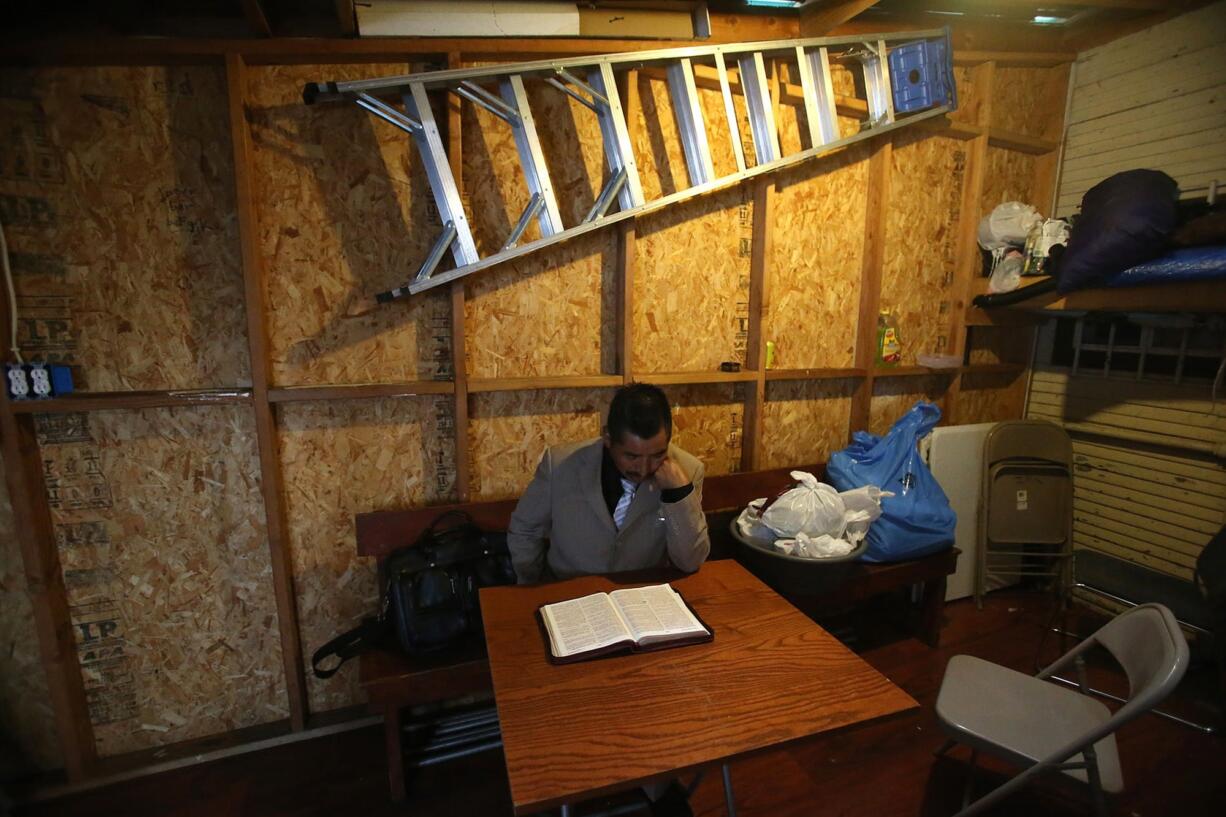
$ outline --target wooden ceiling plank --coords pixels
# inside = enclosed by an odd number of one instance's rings
[[[820,36],[849,21],[876,4],[880,0],[817,0],[801,8],[801,37]]]
[[[340,32],[343,37],[351,37],[356,36],[357,32],[356,20],[354,4],[354,0],[334,0],[336,14]]]
[[[255,34],[265,37],[271,37],[273,33],[268,16],[263,7],[261,0],[241,0],[245,19]]]

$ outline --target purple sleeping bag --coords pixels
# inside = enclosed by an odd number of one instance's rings
[[[1177,225],[1178,185],[1169,175],[1156,170],[1132,170],[1113,175],[1089,190],[1083,197],[1080,215],[1074,223],[1067,248],[1059,262],[1058,289],[1061,293],[1099,285],[1115,274],[1156,257],[1166,250],[1167,238]]]

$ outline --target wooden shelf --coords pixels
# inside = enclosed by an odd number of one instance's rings
[[[989,146],[1006,149],[1032,155],[1044,155],[1057,151],[1060,146],[1058,142],[996,127],[985,128],[979,125],[956,121],[945,118],[937,118],[923,122],[922,126],[947,137],[964,140],[977,138],[987,133]]]
[[[963,140],[971,140],[983,135],[983,129],[977,125],[939,118],[930,120],[931,124],[925,123],[926,127],[947,137]]]
[[[268,394],[269,403],[289,402],[320,401],[348,399],[366,399],[396,397],[409,397],[423,395],[450,394],[454,392],[454,384],[450,381],[410,381],[401,383],[373,384],[347,384],[312,386],[297,386],[270,388]]]
[[[956,50],[952,53],[955,66],[969,66],[994,61],[998,67],[1051,67],[1074,62],[1077,56],[1076,52],[1040,52],[982,51]]]
[[[707,372],[647,373],[635,375],[635,380],[651,383],[657,385],[696,385],[703,384],[749,382],[757,380],[757,371],[743,369],[738,372],[725,372],[721,371]]]
[[[1027,367],[1025,364],[1013,363],[986,363],[982,364],[973,364],[961,367],[960,370],[963,374],[1016,374],[1024,372]]]
[[[873,370],[875,378],[931,376],[952,376],[960,374],[1017,373],[1025,371],[1026,366],[1022,364],[1010,363],[987,363],[964,365],[953,367],[932,367],[918,366],[896,367],[878,367]]]
[[[212,405],[242,404],[251,401],[251,388],[154,391],[82,392],[52,399],[11,401],[13,412],[20,414],[43,413],[63,413],[106,410],[129,410],[166,407]]]
[[[865,377],[868,373],[866,368],[853,367],[849,368],[817,368],[785,369],[770,369],[765,372],[765,379],[769,381],[808,380],[817,380]]]
[[[1103,311],[1226,313],[1226,279],[1206,281],[1165,283],[1137,287],[1092,289],[1079,291],[1064,295],[1051,291],[1011,305],[984,310],[977,307],[967,308],[967,325],[1008,325],[1011,315],[1025,314],[1040,311],[1045,313]],[[976,285],[977,295],[986,291],[986,282]],[[1029,320],[1042,320],[1038,316],[1028,315]]]
[[[922,366],[908,366],[888,367],[878,366],[873,369],[873,374],[875,378],[911,377],[920,376],[949,375],[956,375],[964,367],[933,368]]]
[[[468,392],[487,392],[533,390],[580,388],[612,388],[622,385],[624,378],[620,375],[575,375],[567,376],[508,378],[473,378],[468,381]]]
[[[1057,142],[991,126],[988,130],[988,142],[991,147],[1003,148],[1032,155],[1043,155],[1057,151],[1061,145]]]

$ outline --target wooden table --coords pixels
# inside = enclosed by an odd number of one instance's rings
[[[629,788],[773,748],[792,741],[907,711],[917,706],[915,701],[734,561],[708,562],[699,572],[671,582],[716,634],[713,643],[557,666],[550,664],[535,612],[540,605],[627,586],[605,577],[587,577],[549,585],[482,589],[481,598],[487,645],[515,814],[523,814]]]

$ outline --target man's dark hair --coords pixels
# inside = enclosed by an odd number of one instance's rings
[[[672,424],[670,407],[666,395],[659,387],[644,383],[632,383],[621,387],[616,391],[609,406],[607,431],[612,442],[620,442],[626,431],[643,439],[651,439],[663,428],[667,439],[671,439]]]

